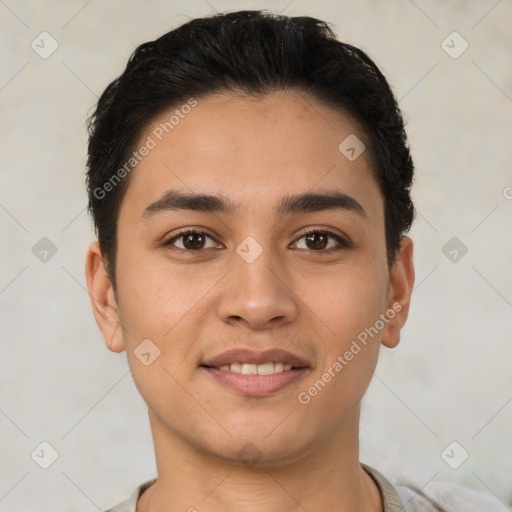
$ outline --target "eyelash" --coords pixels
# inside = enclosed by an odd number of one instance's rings
[[[341,236],[329,230],[318,227],[305,228],[307,229],[299,236],[295,243],[300,240],[311,234],[323,234],[333,239],[338,243],[338,247],[315,251],[311,250],[313,252],[325,252],[338,251],[344,249],[350,248],[351,246],[348,241]]]
[[[295,243],[311,234],[323,234],[333,239],[338,243],[338,247],[332,247],[328,249],[315,250],[309,249],[312,252],[327,252],[338,251],[350,248],[351,244],[341,236],[323,228],[311,227],[313,228],[308,228],[296,239]],[[192,250],[173,247],[174,242],[189,235],[197,235],[195,234],[203,235],[213,240],[215,239],[206,233],[195,229],[186,228],[174,235],[174,236],[163,243],[164,246],[170,248],[174,251],[180,251],[189,253],[200,252],[204,251],[206,249]]]

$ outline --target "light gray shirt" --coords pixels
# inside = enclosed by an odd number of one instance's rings
[[[374,469],[366,465],[361,465],[374,480],[380,492],[383,504],[384,512],[511,512],[511,509],[494,496],[479,492],[460,485],[448,482],[433,482],[429,484],[428,493],[409,485],[392,485],[384,476]],[[143,492],[156,481],[156,478],[141,484],[129,498],[105,512],[136,512],[138,499]]]

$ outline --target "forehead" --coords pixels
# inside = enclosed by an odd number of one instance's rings
[[[345,140],[359,152],[361,148],[356,141],[365,141],[365,135],[358,124],[347,114],[321,104],[308,95],[288,92],[277,92],[260,98],[229,94],[216,94],[187,101],[162,113],[153,120],[140,138],[138,147],[151,146],[132,172],[130,184],[121,209],[142,209],[170,189],[199,193],[214,193],[233,198],[233,202],[244,207],[247,213],[259,211],[276,203],[278,197],[319,190],[338,190],[344,193],[357,196],[369,214],[382,215],[383,202],[365,150],[355,159],[347,157]]]

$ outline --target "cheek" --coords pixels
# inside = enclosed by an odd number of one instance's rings
[[[187,382],[193,365],[187,364],[193,359],[194,340],[199,339],[199,323],[192,320],[201,308],[201,299],[208,287],[209,279],[199,280],[189,266],[187,271],[178,269],[165,261],[158,261],[149,255],[137,255],[133,253],[118,260],[118,288],[123,334],[128,361],[135,385],[149,408],[158,411],[161,417],[174,417],[173,412],[178,404],[183,413],[180,417],[187,417],[188,413],[193,414],[195,409],[187,404],[188,395],[180,383]],[[181,423],[176,418],[173,424]]]
[[[311,296],[312,304],[316,304],[314,313],[322,320],[318,324],[318,336],[317,345],[323,347],[322,361],[305,384],[299,391],[298,401],[309,409],[308,415],[322,417],[329,416],[330,421],[325,421],[324,428],[337,428],[343,421],[349,411],[355,411],[371,380],[377,361],[382,333],[381,329],[375,329],[375,325],[386,308],[386,281],[374,274],[365,273],[364,278],[353,268],[351,274],[333,276],[323,294],[317,291],[315,296]]]
[[[187,381],[193,376],[201,353],[199,341],[205,338],[208,326],[215,322],[213,297],[215,297],[215,285],[223,277],[222,269],[212,268],[206,273],[193,265],[177,265],[149,253],[124,258],[118,265],[120,309],[123,328],[123,337],[128,359],[138,388],[142,395],[151,401],[156,399],[151,393],[155,392],[159,397],[164,389],[168,396],[179,397],[182,390],[173,380],[171,375],[181,382]],[[145,342],[158,357],[151,366],[155,367],[154,371],[148,371],[137,357],[143,349],[141,343],[149,339],[151,343]],[[144,389],[149,386],[155,388],[148,391]]]
[[[333,415],[341,414],[345,411],[355,407],[366,390],[377,362],[382,332],[380,315],[385,312],[387,301],[387,267],[381,268],[374,262],[370,263],[361,261],[361,265],[351,265],[331,273],[330,279],[323,279],[323,286],[311,286],[308,292],[303,292],[312,307],[314,317],[318,318],[316,331],[318,336],[317,345],[323,347],[322,361],[309,380],[308,388],[304,389],[304,400],[311,399],[312,410],[318,407],[318,414],[325,408],[331,410]]]
[[[360,265],[337,269],[321,279],[316,279],[306,283],[302,295],[304,302],[319,321],[319,325],[322,329],[322,336],[333,339],[338,340],[338,348],[343,348],[343,344],[350,340],[355,339],[361,331],[373,325],[385,308],[387,300],[387,281],[386,274],[378,271],[369,265]]]
[[[207,290],[209,282],[214,280],[209,277],[202,279],[193,269],[191,265],[184,265],[182,269],[176,265],[172,265],[163,258],[156,258],[150,253],[137,255],[133,254],[119,259],[117,272],[121,314],[129,337],[140,336],[151,338],[162,342],[169,337],[178,325],[199,302]]]

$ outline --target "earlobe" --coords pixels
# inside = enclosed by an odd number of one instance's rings
[[[398,345],[400,338],[400,331],[407,319],[410,305],[410,300],[414,284],[415,276],[413,261],[413,241],[408,237],[403,237],[390,273],[390,281],[387,308],[389,320],[383,332],[382,339],[382,344],[389,348],[394,348]]]
[[[91,305],[95,319],[103,335],[105,343],[110,350],[114,352],[122,352],[125,348],[123,339],[118,306],[115,296],[111,279],[106,270],[103,256],[98,241],[94,241],[89,247],[86,258],[86,276]]]

